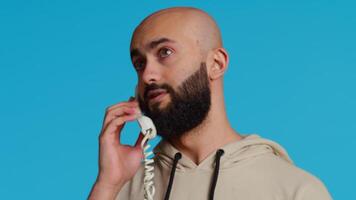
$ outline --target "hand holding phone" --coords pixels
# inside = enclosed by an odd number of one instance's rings
[[[138,102],[130,100],[130,101],[116,104],[106,109],[103,125],[99,139],[99,172],[95,183],[88,198],[89,199],[102,199],[115,197],[125,183],[131,179],[136,173],[139,168],[142,164],[142,160],[144,157],[145,179],[144,183],[145,193],[144,199],[150,200],[154,197],[155,189],[153,183],[153,166],[149,165],[153,163],[153,159],[147,157],[153,153],[147,151],[150,146],[149,144],[145,144],[147,140],[151,139],[156,136],[156,129],[151,119],[143,115],[139,110]],[[120,135],[125,122],[137,120],[141,129],[142,134],[140,134],[134,146],[124,145],[120,143]]]
[[[127,101],[125,102],[121,102],[111,106],[106,109],[101,132],[99,138],[99,170],[96,182],[95,183],[90,194],[89,199],[104,199],[103,195],[114,195],[121,190],[121,187],[135,175],[142,164],[142,160],[144,157],[143,150],[141,145],[145,135],[140,134],[134,146],[122,144],[120,140],[120,135],[125,123],[129,121],[135,121],[139,115],[138,103],[135,101]],[[111,191],[109,192],[102,192],[104,191]]]

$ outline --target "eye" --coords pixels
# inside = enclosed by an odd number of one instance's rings
[[[135,70],[138,71],[143,69],[145,65],[145,61],[141,59],[136,59],[138,60],[134,61],[133,65],[134,65]]]
[[[173,53],[173,50],[172,50],[168,48],[162,48],[158,51],[158,55],[160,58],[164,58],[167,57]]]

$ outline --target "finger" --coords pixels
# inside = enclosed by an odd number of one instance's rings
[[[128,107],[137,106],[138,104],[138,102],[136,101],[129,101],[125,102],[121,102],[108,107],[106,110],[106,112],[108,112],[119,107],[124,106],[130,106]]]
[[[129,115],[134,114],[139,112],[136,107],[121,106],[106,113],[103,123],[103,129],[105,129],[110,122],[114,119],[121,116],[125,115]]]
[[[120,141],[120,134],[122,129],[125,122],[134,120],[136,119],[136,115],[126,115],[122,116],[112,120],[108,125],[104,131],[102,133],[102,139],[107,140],[113,141],[114,143],[117,139],[119,143]]]

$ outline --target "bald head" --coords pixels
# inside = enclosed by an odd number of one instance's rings
[[[183,40],[187,42],[190,42],[200,49],[202,54],[204,54],[210,50],[222,47],[221,33],[214,19],[205,12],[196,8],[186,7],[176,7],[172,8],[169,8],[155,12],[144,19],[137,27],[134,32],[132,39],[131,48],[142,44],[143,40],[146,40],[150,38],[168,37],[170,36],[174,39]]]
[[[174,87],[177,87],[197,71],[199,71],[201,66],[205,66],[209,80],[213,91],[215,89],[215,85],[219,85],[218,91],[222,89],[222,76],[226,69],[228,61],[228,56],[225,50],[222,46],[222,43],[220,31],[214,19],[205,12],[196,8],[186,7],[175,7],[158,11],[145,18],[136,28],[133,34],[130,47],[132,63],[138,73],[139,85],[148,85],[152,83],[162,84],[167,83]]]

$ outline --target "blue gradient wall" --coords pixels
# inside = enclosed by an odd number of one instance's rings
[[[110,105],[126,100],[132,95],[137,78],[129,59],[129,43],[133,29],[145,16],[158,9],[180,5],[197,7],[205,10],[215,17],[221,28],[225,46],[230,54],[230,65],[224,80],[227,107],[230,120],[236,130],[246,134],[255,133],[278,142],[285,147],[296,164],[319,177],[326,185],[335,199],[356,199],[353,189],[356,165],[354,154],[356,150],[355,95],[356,77],[356,18],[354,1],[330,1],[304,0],[295,2],[251,0],[231,1],[134,1],[14,1],[0,1],[0,193],[1,199],[86,199],[97,173],[98,139],[105,108]],[[138,134],[138,126],[132,122],[126,126],[122,135],[124,144],[133,144]]]

